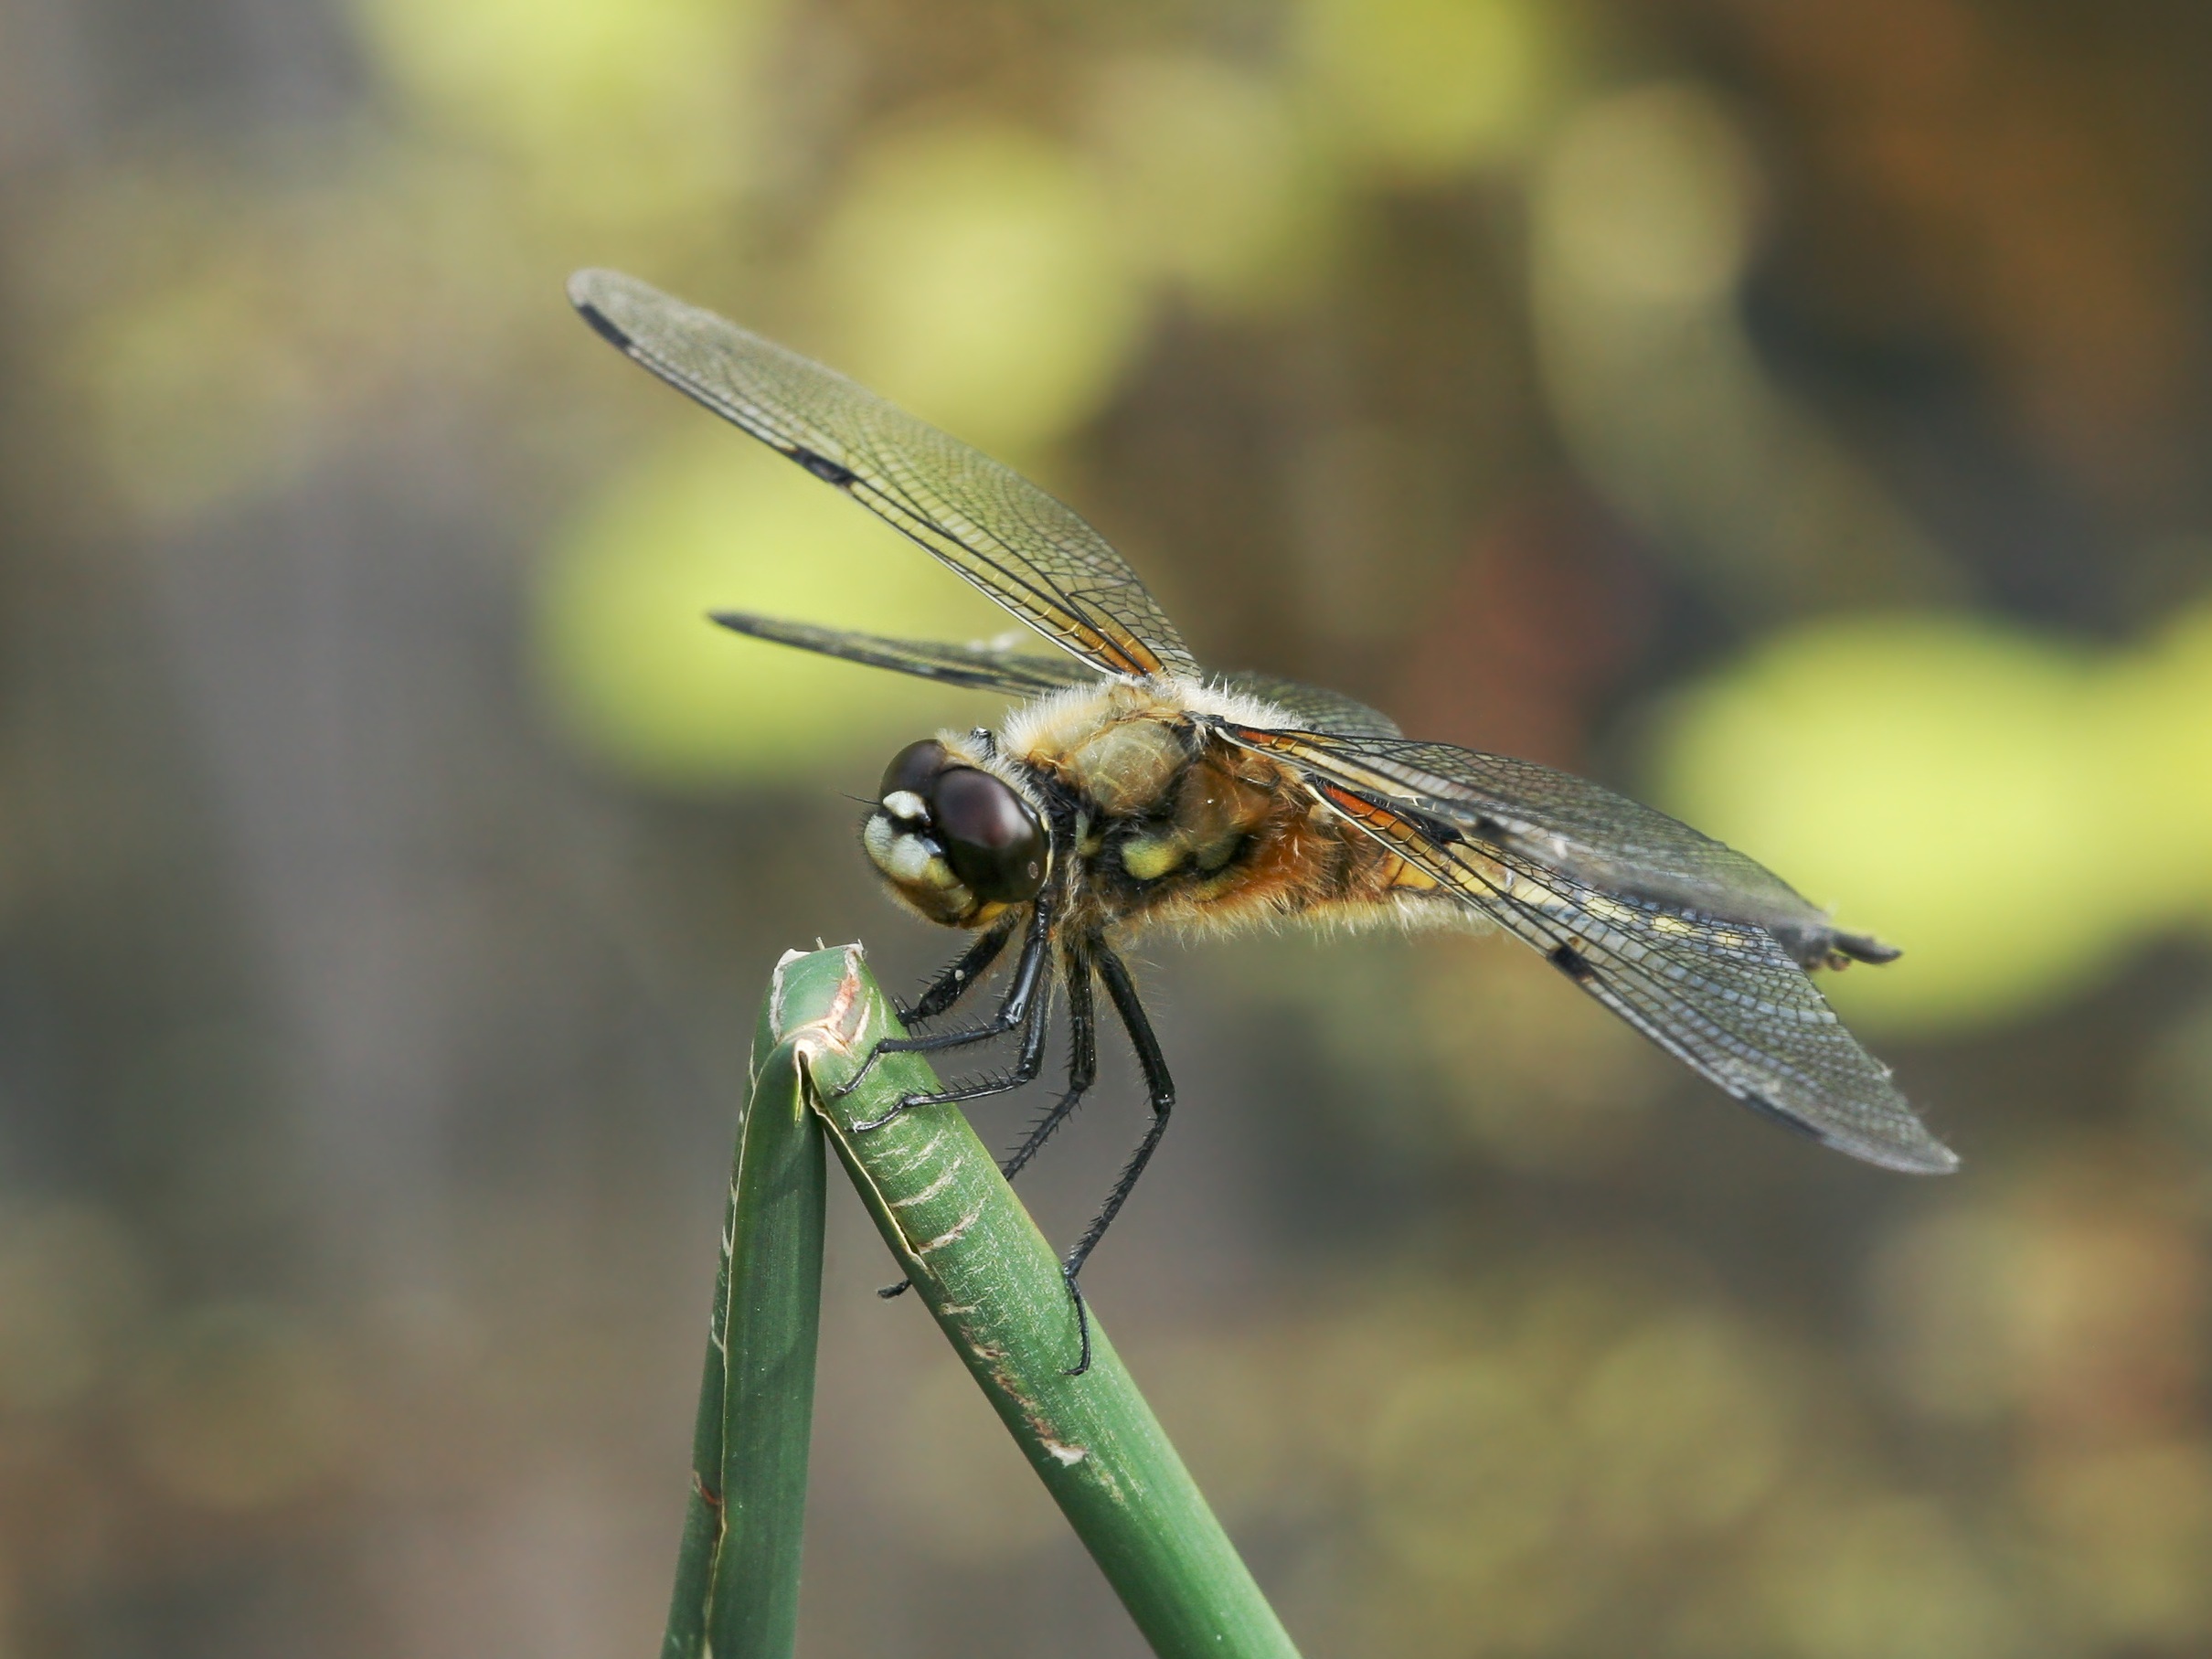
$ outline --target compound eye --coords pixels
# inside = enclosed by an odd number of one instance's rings
[[[909,792],[927,800],[936,779],[948,764],[949,755],[943,745],[933,739],[920,740],[907,746],[895,755],[885,771],[877,797],[879,801],[899,792]]]
[[[1025,802],[1000,779],[974,768],[955,766],[943,771],[937,779],[931,802],[936,826],[950,865],[963,885],[981,900],[1012,903],[1032,899],[1043,886],[1046,854],[1045,833]]]

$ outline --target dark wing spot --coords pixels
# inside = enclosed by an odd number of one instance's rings
[[[1424,838],[1436,846],[1448,846],[1462,843],[1466,837],[1455,824],[1398,801],[1337,783],[1313,771],[1301,774],[1308,788],[1325,800],[1332,792],[1353,798],[1372,808],[1383,811],[1419,829]]]
[[[1447,846],[1462,843],[1465,838],[1459,828],[1439,818],[1424,814],[1406,811],[1402,809],[1396,809],[1406,820],[1418,825],[1426,839],[1435,845]]]
[[[839,487],[848,487],[856,481],[857,473],[808,449],[794,446],[790,452],[791,457],[815,477]]]
[[[1748,1092],[1738,1096],[1744,1103],[1760,1115],[1801,1135],[1824,1144],[1832,1143],[1821,1131],[1794,1115],[1784,1111],[1761,1096]]]
[[[619,349],[628,352],[632,345],[632,339],[601,311],[588,303],[579,303],[577,308],[583,320],[601,337]]]
[[[1548,952],[1548,959],[1554,966],[1578,983],[1586,983],[1593,977],[1593,969],[1588,960],[1568,944],[1560,944]]]

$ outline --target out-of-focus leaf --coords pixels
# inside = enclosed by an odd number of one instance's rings
[[[1132,261],[1176,283],[1209,309],[1231,313],[1274,312],[1311,292],[1324,257],[1333,193],[1306,133],[1301,131],[1282,93],[1270,82],[1217,61],[1194,56],[1116,61],[1100,73],[1092,90],[1090,139],[1105,180],[1120,244]]]
[[[833,490],[702,417],[701,429],[616,478],[580,513],[558,539],[539,579],[535,652],[542,686],[562,727],[590,751],[620,770],[661,785],[700,788],[744,779],[832,775],[877,755],[945,724],[994,718],[1005,702],[736,636],[707,621],[708,610],[732,607],[903,635],[959,640],[998,635],[1013,620]]]
[[[883,133],[860,158],[824,232],[814,293],[835,346],[826,354],[833,365],[973,445],[1017,460],[1072,431],[1101,406],[1134,345],[1141,312],[1136,286],[1097,181],[1069,149],[1011,124],[962,122]]]
[[[1334,134],[1347,154],[1387,172],[1421,179],[1508,157],[1525,149],[1562,87],[1568,57],[1554,8],[1509,0],[1305,0],[1297,20],[1302,58]]]
[[[1662,749],[1660,792],[1672,809],[1771,865],[1812,898],[1906,950],[1905,962],[1881,973],[1853,973],[1834,982],[1834,1000],[1851,1016],[1898,1026],[1942,1027],[2008,1016],[2084,985],[2146,935],[2199,917],[2212,882],[2212,791],[2205,781],[2212,720],[2211,631],[2194,622],[2145,651],[2109,660],[1990,622],[1903,615],[1825,624],[1784,634],[1675,702]]]
[[[472,141],[558,175],[564,193],[585,212],[650,221],[725,193],[744,175],[747,112],[758,102],[739,95],[778,8],[773,0],[563,0],[548,6],[524,0],[471,0],[461,5],[432,0],[361,0],[357,8],[373,60],[428,128]]]

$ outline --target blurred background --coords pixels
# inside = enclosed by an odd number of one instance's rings
[[[1186,1109],[1086,1282],[1141,1379],[1310,1655],[2173,1656],[2212,1652],[2212,14],[2181,0],[1155,0],[1117,7],[1048,0],[0,0],[0,1657],[648,1654],[673,1566],[727,1160],[757,995],[784,947],[864,938],[888,984],[914,985],[954,944],[889,909],[856,852],[856,806],[897,743],[995,714],[987,701],[727,636],[700,620],[711,604],[926,637],[997,633],[999,614],[876,522],[617,358],[564,305],[571,267],[620,266],[827,359],[1048,484],[1126,550],[1205,661],[1337,685],[1433,736],[1586,771],[1737,843],[1907,955],[1831,990],[1966,1164],[1940,1183],[1883,1175],[1774,1131],[1660,1056],[1510,943],[1452,937],[1153,943],[1141,962]],[[812,1655],[1134,1655],[1140,1644],[917,1305],[873,1298],[890,1269],[849,1193],[834,1194],[803,1650]],[[1071,1237],[1141,1126],[1135,1081],[1112,1043],[1105,1089],[1025,1185],[1048,1232]],[[994,1143],[1026,1120],[1002,1101],[976,1112]]]

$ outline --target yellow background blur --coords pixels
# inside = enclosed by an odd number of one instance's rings
[[[1508,944],[1445,937],[1150,946],[1143,964],[1186,1110],[1086,1282],[1308,1654],[2148,1659],[2212,1652],[2212,14],[2157,0],[0,0],[0,1655],[643,1655],[656,1643],[675,1540],[722,1182],[755,995],[783,947],[861,936],[896,986],[949,951],[872,892],[853,823],[890,749],[992,703],[730,637],[701,621],[711,605],[954,640],[1000,632],[1000,615],[890,532],[614,357],[562,303],[571,267],[618,266],[832,362],[1047,483],[1122,547],[1205,660],[1337,685],[1430,736],[1587,771],[1728,838],[1907,955],[1834,980],[1834,997],[1966,1164],[1937,1184],[1854,1166],[1735,1110]],[[878,1304],[882,1252],[846,1196],[834,1202],[803,1649],[811,1655],[1133,1655],[1137,1641],[914,1304]],[[1102,1090],[1025,1187],[1056,1238],[1079,1227],[1138,1123],[1118,1041]]]

